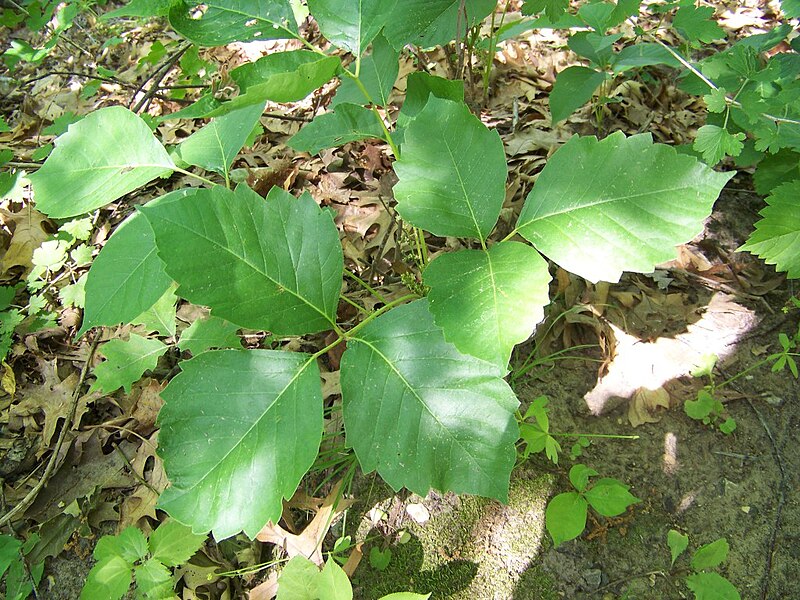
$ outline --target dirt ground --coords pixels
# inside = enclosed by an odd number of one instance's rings
[[[637,440],[596,439],[574,463],[568,459],[572,440],[559,438],[566,451],[557,467],[539,455],[514,472],[510,505],[453,496],[406,499],[404,506],[415,505],[413,512],[387,508],[395,530],[407,529],[414,534],[408,544],[389,544],[394,556],[384,572],[362,566],[354,580],[357,598],[372,599],[392,591],[405,590],[432,593],[432,598],[541,600],[560,598],[676,599],[692,597],[683,580],[689,569],[686,554],[671,568],[666,532],[674,528],[690,536],[690,551],[724,536],[730,544],[730,553],[720,572],[734,582],[744,599],[778,599],[795,597],[800,545],[800,509],[796,493],[800,479],[796,445],[800,436],[799,383],[788,373],[771,373],[768,366],[759,367],[729,385],[721,397],[738,427],[730,436],[687,417],[681,403],[706,382],[683,376],[671,382],[681,392],[672,394],[670,410],[658,409],[659,422],[632,427],[627,416],[628,402],[617,399],[616,406],[600,415],[591,414],[584,397],[598,382],[597,352],[589,351],[578,359],[559,362],[551,370],[546,363],[516,386],[522,405],[543,394],[549,397],[551,431],[640,436]],[[548,498],[568,488],[567,471],[577,461],[628,484],[642,502],[618,519],[591,518],[584,535],[555,549],[544,529],[544,506]],[[794,289],[786,282],[760,299],[729,296],[725,310],[751,328],[729,347],[730,355],[717,366],[717,383],[760,361],[765,353],[778,351],[777,333],[797,331],[800,314],[779,311]],[[744,239],[760,205],[757,197],[744,191],[728,191],[721,197],[701,239],[715,239],[730,252]],[[431,518],[423,526],[413,521],[422,504]],[[720,292],[698,287],[695,291],[700,301]],[[671,336],[679,336],[682,329],[676,325]]]

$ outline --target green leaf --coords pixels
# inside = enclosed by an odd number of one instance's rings
[[[168,347],[158,340],[146,338],[132,333],[128,341],[117,339],[111,340],[102,346],[100,350],[107,360],[95,367],[96,382],[92,385],[92,391],[98,390],[109,394],[122,386],[128,394],[132,384],[140,379],[145,371],[155,369],[158,359]]]
[[[290,138],[286,144],[299,152],[307,152],[311,154],[316,154],[326,148],[335,148],[348,143],[371,138],[380,139],[385,139],[385,134],[382,127],[375,118],[375,114],[370,109],[354,104],[339,104],[331,112],[317,117]]]
[[[767,154],[758,164],[753,179],[754,185],[758,193],[765,196],[770,194],[772,190],[782,184],[795,179],[800,179],[800,153],[785,149],[775,154]]]
[[[90,571],[80,596],[81,600],[96,600],[102,598],[106,600],[117,600],[123,597],[128,590],[132,580],[132,565],[120,556],[112,556],[98,561]]]
[[[98,542],[93,552],[93,556],[98,561],[114,557],[119,557],[131,564],[145,556],[147,552],[147,541],[143,533],[135,527],[131,526],[125,529],[116,536],[112,536],[108,535],[101,538]]]
[[[81,335],[93,327],[103,325],[112,326],[121,323],[128,323],[153,305],[170,287],[172,280],[165,272],[163,263],[157,256],[154,234],[146,218],[137,212],[123,222],[105,244],[91,265],[86,283],[86,304],[82,326],[77,335]],[[195,191],[182,190],[162,196],[159,200],[167,202],[171,199],[184,197]]]
[[[682,534],[673,529],[668,532],[667,541],[671,554],[671,565],[674,565],[676,559],[688,548],[689,539],[687,535]]]
[[[800,18],[800,0],[780,0],[780,4],[781,10],[786,18]]]
[[[800,213],[798,199],[800,195],[800,180],[794,180],[777,187],[766,200],[767,206],[758,213],[764,217],[755,224],[755,230],[744,245],[738,249],[753,253],[765,260],[767,264],[776,265],[777,270],[787,272],[789,278],[800,278]]]
[[[543,307],[549,303],[549,283],[551,279],[546,261],[531,247],[521,243],[509,241],[493,245],[487,250],[465,250],[443,254],[430,263],[424,273],[424,281],[431,289],[428,296],[430,309],[438,326],[442,327],[446,339],[453,344],[463,353],[478,357],[506,369],[513,346],[527,339],[544,316]]]
[[[544,12],[548,19],[555,24],[567,11],[569,7],[569,0],[526,0],[523,8],[522,13],[526,15],[534,15]]]
[[[231,71],[231,77],[239,88],[239,95],[219,108],[210,112],[211,115],[223,114],[233,109],[253,104],[263,105],[266,100],[283,103],[299,101],[332,79],[341,69],[341,60],[334,56],[326,56],[307,50],[296,50],[269,54],[251,63],[245,64]]]
[[[239,327],[220,318],[210,316],[207,318],[195,320],[182,334],[178,346],[183,351],[189,350],[194,356],[211,348],[241,348],[241,341],[237,334]]]
[[[581,66],[571,66],[559,72],[549,97],[552,124],[554,125],[563,120],[591,99],[598,87],[610,77],[607,73]]]
[[[155,332],[164,337],[171,337],[175,335],[176,331],[176,304],[178,299],[171,287],[152,306],[131,321],[134,324],[144,325],[145,329],[148,333]]]
[[[688,42],[700,42],[705,44],[709,44],[715,40],[720,39],[725,37],[725,32],[717,23],[714,19],[714,8],[710,7],[697,7],[690,5],[684,5],[677,11],[673,20],[673,26]]]
[[[91,235],[93,224],[92,220],[89,216],[85,218],[72,220],[65,223],[59,228],[59,230],[67,233],[74,238],[78,240],[88,240]]]
[[[188,561],[204,543],[206,536],[192,533],[191,528],[184,525],[170,518],[162,524],[150,535],[149,544],[150,553],[153,558],[170,567],[176,567]]]
[[[59,299],[63,306],[68,307],[73,306],[71,307],[83,308],[85,305],[85,285],[87,276],[85,273],[77,280],[75,284],[70,284],[65,286],[58,291]]]
[[[462,103],[431,97],[425,107],[407,127],[400,157],[394,164],[399,181],[394,188],[398,211],[403,219],[438,236],[470,237],[485,240],[494,227],[504,200],[507,169],[502,141],[496,131],[491,131]]]
[[[8,535],[0,535],[0,579],[2,577],[12,562],[20,559],[19,551],[22,545],[22,542]]]
[[[332,44],[357,56],[362,55],[370,43],[384,26],[391,15],[397,0],[371,0],[367,1],[339,0],[308,0],[308,7],[318,24],[321,32]]]
[[[397,119],[397,128],[404,128],[423,110],[431,96],[451,100],[458,103],[463,103],[464,97],[464,86],[462,81],[456,80],[450,80],[428,74],[422,71],[418,71],[410,74],[407,79],[407,86],[405,99]]]
[[[264,108],[264,102],[237,110],[216,118],[184,140],[177,148],[177,152],[180,159],[191,165],[198,166],[206,170],[216,172],[223,175],[228,171],[236,156],[243,146],[248,136],[258,122]]]
[[[708,392],[708,391],[704,389],[699,391],[696,400],[687,400],[684,404],[684,412],[691,418],[695,420],[702,420],[707,417],[713,412],[715,400]]]
[[[583,464],[578,463],[572,466],[569,472],[569,480],[578,492],[582,492],[586,489],[590,477],[598,475],[598,472],[590,468]]]
[[[392,45],[399,49],[408,44],[412,44],[426,48],[446,44],[456,38],[459,25],[458,11],[463,0],[399,0],[386,23],[384,34]],[[467,0],[463,3],[467,18],[466,24],[461,18],[461,34],[479,23],[496,8],[496,0]]]
[[[583,494],[594,510],[604,516],[611,517],[619,515],[625,512],[630,505],[640,502],[640,500],[628,492],[629,488],[616,479],[608,478],[601,478],[595,482],[591,488]]]
[[[696,600],[740,600],[741,597],[738,591],[729,580],[716,573],[696,573],[688,576],[686,579],[687,586],[694,592]]]
[[[352,600],[352,587],[346,574],[333,559],[328,559],[321,572],[314,563],[302,556],[295,556],[286,565],[279,576],[277,600]]]
[[[477,494],[506,501],[510,472],[514,464],[518,429],[514,417],[518,402],[503,378],[505,370],[489,363],[461,353],[445,340],[428,309],[424,299],[391,310],[372,321],[350,340],[342,358],[341,377],[343,413],[348,445],[352,445],[364,471],[377,470],[383,479],[396,490],[404,487],[423,496],[431,489]]]
[[[369,566],[378,571],[385,571],[392,559],[392,548],[386,548],[383,550],[374,545],[369,551]]]
[[[142,209],[154,229],[159,255],[166,265],[166,270],[179,284],[179,295],[196,304],[210,306],[213,314],[244,328],[268,330],[278,335],[300,335],[330,329],[335,322],[343,267],[342,252],[337,229],[329,212],[321,210],[307,193],[297,199],[279,188],[273,188],[266,200],[242,184],[234,193],[219,186],[199,191],[190,198]]]
[[[643,42],[631,45],[627,45],[619,52],[614,57],[612,61],[613,71],[618,74],[633,68],[637,68],[646,66],[663,65],[679,69],[682,68],[682,64],[665,48],[659,44]]]
[[[243,530],[252,540],[268,521],[279,522],[283,508],[282,500],[291,498],[303,476],[315,460],[321,439],[323,424],[322,396],[319,371],[316,362],[306,354],[267,350],[218,350],[205,352],[181,364],[182,372],[172,380],[161,395],[165,403],[159,415],[159,451],[171,484],[161,496],[159,506],[197,533],[211,530],[218,541]]]
[[[556,547],[562,543],[573,539],[579,536],[585,528],[586,522],[588,505],[587,501],[576,492],[570,492],[557,495],[548,503],[545,514],[545,525],[553,540]]]
[[[174,582],[171,573],[162,563],[155,559],[151,558],[134,568],[134,573],[136,585],[137,598],[149,600],[171,600],[176,597],[174,591]]]
[[[740,132],[732,134],[725,129],[715,125],[709,125],[707,124],[699,128],[693,146],[694,150],[701,153],[705,161],[711,166],[715,165],[726,156],[738,156],[741,152],[743,148],[744,133]]]
[[[399,72],[399,53],[386,40],[382,35],[378,35],[373,41],[371,53],[362,59],[359,79],[367,94],[367,96],[357,84],[356,80],[348,76],[343,77],[342,81],[332,101],[333,106],[343,103],[362,104],[374,104],[380,106],[388,106],[391,93]]]
[[[617,282],[623,271],[650,272],[654,266],[676,257],[676,246],[689,240],[702,231],[703,223],[720,191],[734,173],[716,173],[695,158],[679,154],[671,147],[653,143],[649,133],[626,137],[622,132],[616,132],[601,141],[591,137],[573,137],[550,158],[525,202],[516,229],[541,252],[565,269],[591,281]]]
[[[55,218],[64,218],[80,215],[101,207],[144,185],[157,177],[169,175],[175,167],[162,145],[155,139],[145,122],[132,112],[122,107],[114,106],[95,111],[69,127],[67,132],[56,140],[55,149],[41,168],[29,176],[34,192],[37,210]]]
[[[568,41],[568,46],[578,55],[588,59],[596,65],[604,67],[610,63],[613,55],[613,44],[621,38],[623,34],[602,35],[598,33],[590,31],[582,31],[571,35]]]
[[[171,0],[133,0],[122,7],[104,14],[100,16],[100,20],[104,21],[113,18],[130,16],[139,17],[160,17],[167,16],[172,2]]]
[[[729,545],[726,538],[720,538],[709,544],[702,546],[696,550],[691,560],[691,567],[696,571],[702,571],[716,567],[726,560],[729,552]]]
[[[191,41],[202,46],[218,46],[237,41],[247,42],[258,40],[297,38],[297,28],[289,0],[271,0],[267,2],[260,0],[177,0],[172,5],[169,14],[169,22],[176,31]]]

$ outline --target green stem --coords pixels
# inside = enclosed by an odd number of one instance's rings
[[[368,314],[369,312],[368,310],[361,306],[357,303],[351,300],[346,296],[342,294],[339,298],[349,304],[355,308],[360,312],[364,314]]]
[[[387,305],[387,301],[383,295],[382,295],[373,288],[359,277],[347,269],[344,269],[344,275],[349,277],[358,283],[363,287],[374,297],[382,303]]]
[[[592,438],[615,439],[621,439],[636,440],[640,439],[640,436],[636,435],[599,434],[579,433],[557,433],[549,432],[549,435],[556,437],[579,437]]]
[[[417,249],[420,261],[420,265],[423,269],[428,263],[428,252],[427,247],[424,236],[424,231],[420,228],[414,227],[416,233],[415,237]]]

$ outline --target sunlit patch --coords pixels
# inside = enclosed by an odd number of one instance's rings
[[[690,492],[683,496],[676,510],[678,514],[682,513],[689,509],[695,502],[696,498],[696,492]]]
[[[251,27],[257,24],[259,20],[255,19],[250,19],[245,22],[245,26],[247,27]]]
[[[665,436],[664,444],[663,465],[662,467],[664,474],[671,475],[677,472],[678,468],[677,451],[677,438],[674,433],[668,432]]]
[[[735,351],[737,341],[757,324],[757,318],[754,312],[734,302],[731,296],[717,292],[711,299],[701,319],[687,327],[687,331],[672,338],[662,337],[652,342],[645,342],[611,324],[617,343],[615,357],[609,367],[608,372],[584,398],[591,413],[595,415],[602,414],[610,400],[617,398],[629,399],[638,389],[657,390],[671,380],[687,375],[703,362],[703,356],[714,354],[723,360]]]

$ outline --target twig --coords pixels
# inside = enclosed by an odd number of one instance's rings
[[[70,410],[60,432],[55,446],[42,476],[37,483],[20,502],[0,519],[0,527],[4,526],[20,513],[27,509],[34,501],[43,487],[47,484],[55,469],[60,451],[68,431],[72,429],[74,419],[81,394],[81,389],[91,367],[92,360],[101,338],[97,335],[92,342],[86,361],[81,371],[79,379],[72,396]]]
[[[133,95],[129,107],[132,111],[137,113],[147,106],[158,91],[160,83],[168,74],[173,67],[175,62],[191,47],[191,43],[187,42],[179,47],[177,50],[170,54],[158,69],[152,74],[144,80]],[[137,95],[143,91],[148,82],[153,82],[150,87],[134,106],[133,103]]]

